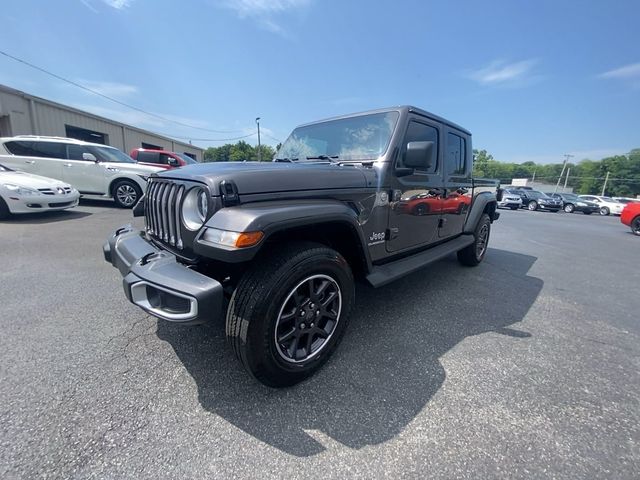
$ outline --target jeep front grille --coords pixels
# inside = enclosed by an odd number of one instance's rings
[[[146,230],[148,234],[166,243],[179,249],[183,249],[183,242],[181,232],[180,212],[182,199],[185,191],[185,187],[168,181],[159,181],[155,180],[149,183],[145,197],[145,220]]]

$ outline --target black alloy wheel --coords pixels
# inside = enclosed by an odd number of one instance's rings
[[[342,297],[339,285],[333,278],[321,274],[308,277],[295,286],[284,301],[279,313],[275,329],[275,341],[278,352],[285,361],[295,363],[304,362],[319,354],[328,343],[336,328],[342,309]]]

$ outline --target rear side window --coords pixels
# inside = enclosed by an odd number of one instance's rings
[[[161,153],[159,155],[159,163],[164,164],[169,164],[173,157],[167,154]]]
[[[4,144],[7,150],[14,155],[27,156],[36,156],[32,148],[32,141],[9,141]]]
[[[402,154],[398,163],[399,168],[404,166],[404,154],[406,150],[406,145],[411,142],[424,141],[429,141],[434,142],[433,155],[433,159],[431,167],[427,170],[420,170],[427,173],[436,172],[438,167],[437,163],[438,141],[438,130],[431,126],[421,123],[415,121],[411,121],[408,126],[406,131]]]
[[[465,139],[452,133],[448,133],[447,138],[446,159],[445,161],[447,174],[456,175],[464,175],[466,168],[465,160],[466,158],[466,144]]]
[[[55,158],[62,159],[66,158],[65,144],[61,143],[53,142],[43,142],[37,141],[32,143],[32,149],[34,153],[33,155],[35,156],[47,158]]]
[[[137,160],[139,162],[154,163],[159,164],[157,163],[162,163],[159,156],[158,152],[140,151],[138,151]]]

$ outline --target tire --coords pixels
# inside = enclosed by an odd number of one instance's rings
[[[567,213],[573,213],[575,209],[574,205],[569,203],[564,206],[564,211]]]
[[[637,216],[631,221],[631,225],[630,226],[631,230],[635,235],[640,236],[640,215],[638,216]]]
[[[528,210],[531,211],[535,211],[538,209],[538,205],[536,201],[531,201],[527,206]]]
[[[139,186],[131,180],[123,179],[115,182],[112,188],[112,195],[117,206],[121,208],[133,208],[141,197],[142,196],[142,192]]]
[[[600,210],[600,215],[606,216],[610,215],[610,209],[607,207],[601,207]]]
[[[467,266],[476,266],[482,262],[486,254],[490,235],[491,223],[489,215],[485,213],[482,215],[474,232],[474,241],[472,244],[457,252],[458,259],[461,264]]]
[[[242,277],[231,298],[226,317],[226,335],[240,361],[248,372],[259,381],[270,387],[286,387],[296,384],[312,375],[326,362],[344,334],[355,296],[353,275],[347,262],[338,252],[317,243],[294,243],[266,252]],[[310,283],[316,295],[311,293]],[[306,344],[300,349],[300,343]]]
[[[5,201],[0,196],[0,219],[4,219],[9,217],[11,214],[9,209]]]
[[[427,213],[429,209],[428,206],[422,203],[420,204],[418,204],[414,209],[414,214],[418,216],[422,216],[426,214]]]

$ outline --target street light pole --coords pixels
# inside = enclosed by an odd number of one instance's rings
[[[260,117],[257,117],[255,121],[256,121],[257,126],[258,142],[258,160],[260,163],[261,159],[261,150],[260,131],[260,125],[259,120],[260,122]]]

